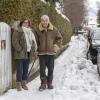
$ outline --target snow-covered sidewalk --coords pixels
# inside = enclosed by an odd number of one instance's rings
[[[53,80],[54,88],[53,90],[49,90],[47,89],[42,92],[38,91],[38,88],[40,84],[40,80],[39,77],[38,77],[28,84],[29,90],[27,91],[24,90],[20,92],[17,92],[16,89],[12,89],[10,90],[2,96],[1,95],[0,100],[37,100],[90,100],[100,100],[100,82],[99,77],[97,71],[97,66],[93,65],[90,60],[88,60],[86,59],[87,45],[87,40],[81,35],[77,36],[73,36],[69,44],[70,45],[63,53],[59,58],[55,60],[54,80],[54,82]]]

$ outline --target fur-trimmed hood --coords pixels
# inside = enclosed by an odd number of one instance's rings
[[[49,25],[48,30],[53,30],[54,29],[54,25],[53,27],[52,23],[49,22]],[[40,32],[41,31],[45,30],[40,22],[39,27]]]

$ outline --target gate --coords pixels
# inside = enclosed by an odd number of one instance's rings
[[[0,22],[0,92],[1,94],[7,90],[9,88],[11,88],[12,84],[12,71],[11,56],[11,30],[10,26],[3,22]]]

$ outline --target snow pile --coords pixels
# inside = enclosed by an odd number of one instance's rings
[[[69,46],[65,51],[59,58],[55,60],[54,80],[54,82],[53,80],[54,88],[55,89],[51,90],[46,89],[45,91],[41,92],[38,91],[38,88],[40,84],[40,80],[39,77],[38,77],[28,84],[29,90],[27,91],[24,90],[20,92],[18,92],[14,89],[9,90],[6,94],[0,97],[0,100],[21,100],[19,99],[28,100],[65,100],[100,100],[100,82],[99,77],[97,71],[97,66],[92,64],[92,62],[91,61],[86,59],[87,45],[87,40],[81,35],[77,36],[73,36],[71,39],[71,43],[70,41]]]
[[[100,81],[98,77],[97,68],[97,66],[93,65],[91,61],[86,59],[87,45],[87,40],[85,40],[83,36],[79,35],[81,36],[72,37],[71,42],[69,44],[70,46],[59,59],[60,62],[56,61],[58,62],[58,67],[60,67],[60,66],[64,68],[61,74],[59,75],[60,79],[56,79],[59,80],[59,88],[56,89],[56,94],[57,96],[57,92],[60,99],[57,100],[89,100],[87,99],[96,100],[100,100]]]

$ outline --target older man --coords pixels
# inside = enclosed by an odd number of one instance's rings
[[[62,37],[58,30],[52,25],[49,19],[48,15],[44,15],[42,16],[41,17],[41,23],[39,25],[38,29],[36,31],[36,35],[38,48],[39,58],[40,68],[40,72],[41,86],[39,88],[40,92],[41,91],[47,88],[46,87],[47,85],[48,89],[53,89],[52,80],[53,82],[53,78],[54,62],[54,54],[55,56],[54,44],[56,44],[61,45]],[[46,76],[46,66],[48,70],[48,74]]]

